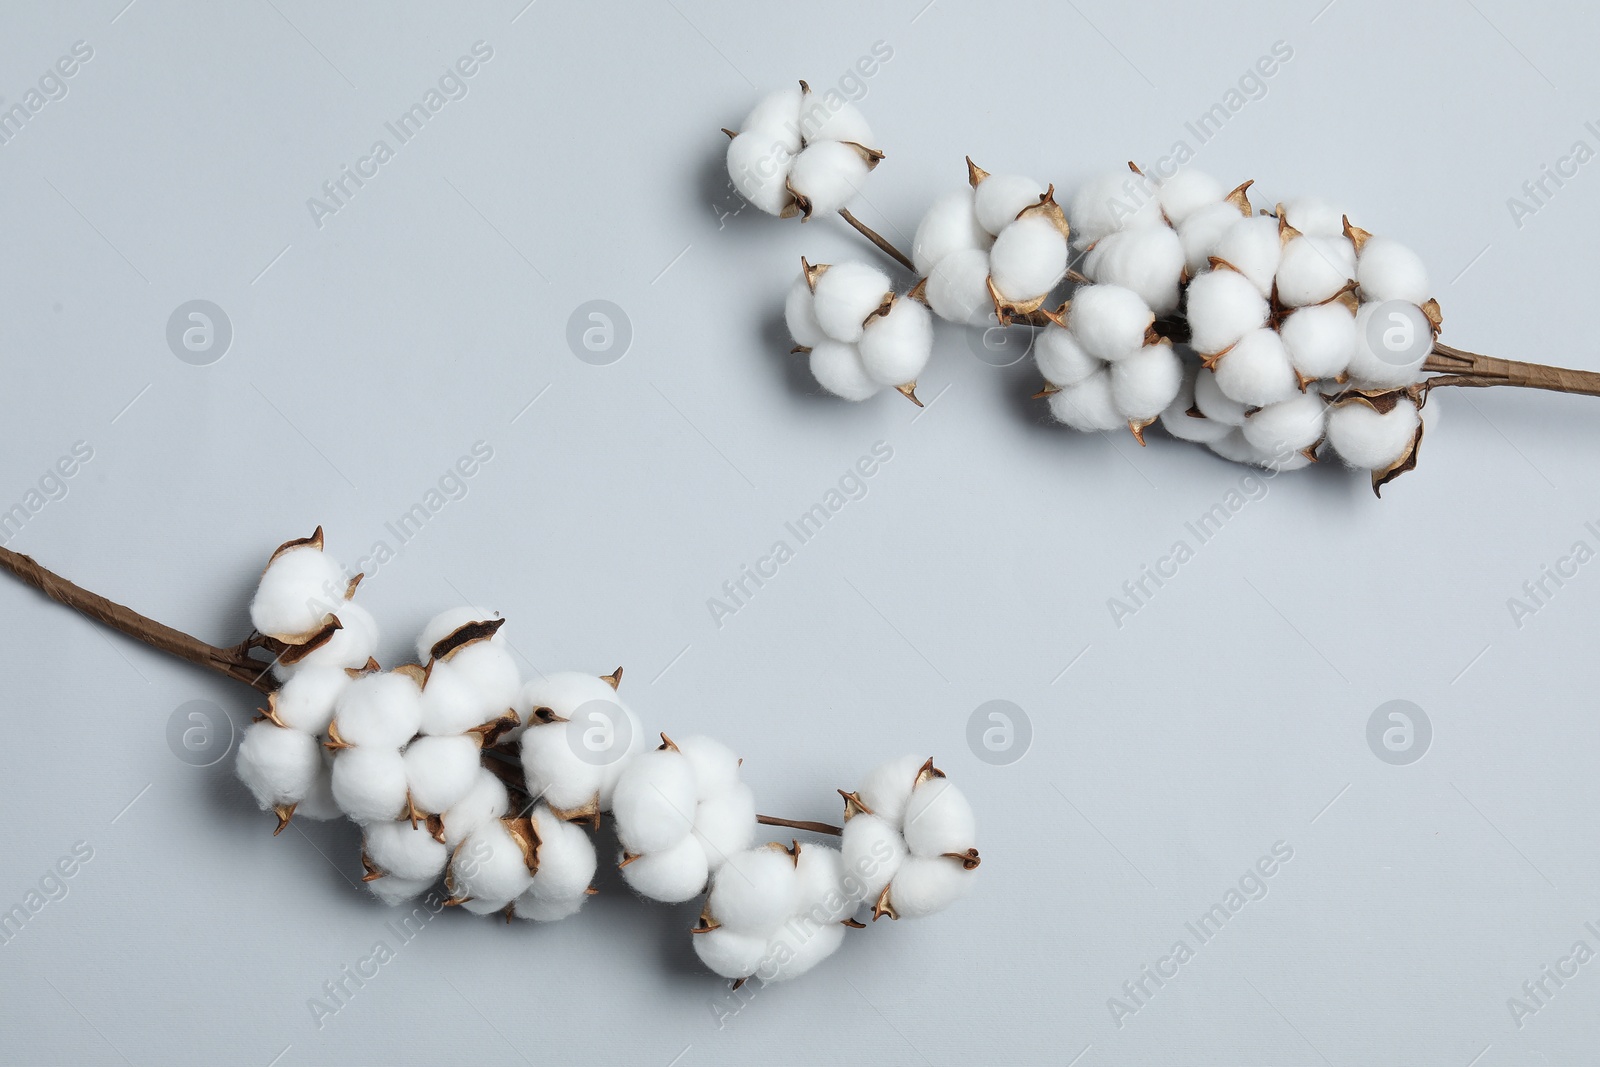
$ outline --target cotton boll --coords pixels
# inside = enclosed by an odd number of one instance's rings
[[[1361,402],[1342,403],[1329,412],[1327,424],[1327,440],[1347,465],[1360,469],[1379,470],[1387,468],[1400,458],[1412,441],[1419,421],[1416,407],[1409,399],[1401,399],[1390,412],[1381,414]]]
[[[907,848],[915,856],[939,856],[945,853],[963,853],[974,846],[976,838],[975,816],[969,803],[959,789],[946,778],[934,778],[920,784],[914,791],[906,811],[904,837]]]
[[[506,815],[509,808],[509,796],[505,785],[495,773],[480,766],[470,790],[453,806],[441,815],[446,846],[452,849],[477,829]]]
[[[513,904],[514,900],[501,898],[472,898],[462,902],[461,906],[464,911],[480,916],[497,915],[504,912],[505,908]]]
[[[342,811],[353,820],[363,824],[398,819],[405,807],[407,787],[406,769],[402,755],[392,748],[358,747],[341,751],[335,760],[332,773],[332,792]]]
[[[296,671],[277,691],[272,701],[272,707],[277,717],[285,726],[313,735],[324,734],[333,716],[335,705],[340,693],[350,684],[350,678],[343,668],[307,668]]]
[[[835,922],[813,928],[805,927],[798,929],[787,925],[769,946],[766,964],[761,971],[762,980],[768,982],[788,981],[807,973],[839,949],[844,940],[846,928]]]
[[[1192,280],[1187,289],[1187,315],[1191,330],[1191,344],[1196,351],[1208,354],[1220,352],[1235,344],[1246,334],[1263,326],[1267,321],[1269,308],[1266,300],[1250,281],[1235,271],[1220,269],[1203,273]]]
[[[1096,244],[1086,260],[1086,273],[1096,281],[1124,287],[1138,294],[1156,315],[1167,315],[1177,310],[1180,300],[1180,282],[1185,260],[1181,240],[1171,228],[1163,226],[1142,228],[1112,234]]]
[[[890,279],[883,271],[859,262],[845,262],[832,265],[816,279],[814,295],[814,311],[820,327],[831,339],[854,343],[862,338],[866,318],[877,310],[892,289]]]
[[[1324,435],[1327,404],[1319,394],[1308,392],[1262,408],[1247,419],[1242,429],[1247,440],[1257,449],[1282,461],[1317,443]]]
[[[800,106],[798,118],[801,135],[807,143],[826,141],[854,142],[865,146],[873,144],[873,134],[863,115],[856,106],[832,88],[822,93],[811,91],[804,94]]]
[[[482,622],[491,622],[500,618],[499,612],[480,606],[458,606],[438,613],[423,627],[416,644],[417,662],[425,664],[432,658],[432,650],[438,643],[468,624]],[[497,645],[505,645],[505,639],[498,631],[489,641]]]
[[[1333,378],[1345,372],[1354,353],[1358,340],[1355,317],[1344,304],[1336,302],[1303,307],[1290,314],[1283,322],[1279,331],[1294,368],[1304,377],[1317,379]]]
[[[1060,387],[1077,384],[1105,366],[1103,361],[1085,352],[1069,331],[1052,323],[1035,335],[1034,354],[1037,367],[1047,382]]]
[[[528,791],[531,795],[542,797],[555,807],[566,809],[580,808],[597,797],[603,778],[603,768],[579,758],[570,741],[568,722],[554,722],[528,727],[521,737],[521,756]]]
[[[875,900],[905,860],[907,851],[903,837],[895,827],[878,816],[858,813],[846,821],[840,842],[844,868],[844,883],[851,896],[858,901]]]
[[[1243,218],[1238,209],[1231,203],[1222,202],[1202,207],[1190,215],[1177,229],[1185,256],[1186,265],[1191,275],[1196,275],[1205,270],[1217,244],[1232,225]]]
[[[364,831],[364,848],[367,858],[387,876],[411,880],[427,879],[430,883],[442,873],[450,854],[445,845],[436,840],[425,825],[412,826],[407,820],[369,824]]]
[[[747,785],[736,783],[721,792],[700,801],[695,812],[693,835],[702,843],[711,870],[718,869],[727,857],[750,847],[755,839],[757,828],[754,794]]]
[[[1298,383],[1280,334],[1270,329],[1262,328],[1249,332],[1220,358],[1213,371],[1217,385],[1225,395],[1247,406],[1263,406],[1285,400],[1298,393]]]
[[[699,839],[691,835],[665,850],[640,854],[620,868],[623,878],[633,890],[650,899],[670,903],[686,901],[697,896],[705,889],[710,873],[707,854]]]
[[[696,799],[702,801],[733,788],[739,783],[740,759],[732,749],[719,741],[703,735],[692,735],[674,740],[678,751],[688,762],[694,778]]]
[[[1105,431],[1125,427],[1126,420],[1118,411],[1112,391],[1110,374],[1103,369],[1078,383],[1051,394],[1048,401],[1053,417],[1073,429],[1083,432]]]
[[[302,545],[283,551],[268,565],[258,585],[250,610],[252,624],[259,633],[285,638],[298,637],[312,633],[321,628],[324,618],[344,601],[348,581],[338,563],[314,545]]]
[[[513,708],[523,683],[515,660],[506,646],[488,641],[478,641],[456,650],[447,661],[458,673],[464,675],[478,692],[486,711],[499,715]]]
[[[593,882],[597,866],[596,850],[590,836],[580,826],[561,820],[544,804],[534,809],[531,817],[540,840],[538,869],[534,876],[530,891],[534,896],[554,900],[585,896],[588,888]]]
[[[785,184],[800,148],[785,131],[761,127],[740,134],[728,143],[726,158],[727,168],[730,179],[738,193],[760,210],[771,215],[780,215],[793,204],[793,196]]]
[[[1184,168],[1163,183],[1158,193],[1158,200],[1165,216],[1173,227],[1180,226],[1198,211],[1210,205],[1222,203],[1227,192],[1217,180],[1209,175]]]
[[[570,897],[541,897],[530,891],[517,898],[514,904],[514,914],[519,918],[532,921],[545,922],[558,921],[569,917],[580,910],[587,899],[587,894],[583,893]]]
[[[989,271],[989,256],[986,250],[955,251],[941,259],[927,277],[926,298],[935,313],[948,321],[963,325],[982,326],[990,322],[994,313],[993,301],[987,286]]]
[[[745,117],[739,128],[740,132],[761,129],[793,131],[796,151],[799,146],[802,94],[798,86],[773,91],[763,96]]]
[[[870,378],[879,385],[896,386],[914,381],[926,366],[931,355],[933,340],[932,316],[928,308],[916,300],[903,297],[896,299],[886,315],[872,318],[866,325],[858,347],[860,360]]]
[[[497,717],[468,676],[456,668],[451,661],[437,661],[432,664],[420,697],[421,707],[420,732],[426,735],[458,735]]]
[[[630,761],[618,780],[612,800],[612,808],[619,840],[630,853],[648,853],[664,851],[682,840],[691,833],[697,802],[695,778],[692,763],[681,753],[667,748],[641,754]]]
[[[1115,285],[1093,285],[1080,288],[1074,293],[1067,320],[1068,329],[1085,352],[1111,362],[1143,348],[1145,335],[1155,319],[1151,309],[1138,294],[1127,288]]]
[[[1047,189],[1032,179],[1018,175],[992,174],[980,181],[974,192],[974,210],[978,223],[985,231],[998,237],[1016,218],[1023,209],[1040,203]]]
[[[468,735],[424,736],[412,741],[403,754],[407,782],[414,805],[423,812],[442,813],[450,809],[473,789],[480,766],[480,747],[475,738]]]
[[[498,901],[499,907],[486,907],[484,911],[495,911],[529,889],[532,880],[522,848],[501,821],[495,821],[482,826],[471,834],[454,854],[451,863],[451,882],[457,895],[471,898],[484,906]]]
[[[1017,220],[1004,228],[997,237],[990,254],[991,275],[996,289],[1006,300],[1021,303],[1047,294],[1065,275],[1069,253],[1066,239],[1051,221],[1038,215],[1032,215]]]
[[[815,379],[827,392],[844,400],[859,402],[870,398],[879,392],[882,386],[871,378],[862,360],[858,346],[845,342],[826,340],[813,347],[808,358],[810,371]]]
[[[1174,399],[1182,385],[1183,365],[1170,344],[1156,344],[1147,346],[1111,366],[1109,371],[1114,405],[1125,420],[1140,421],[1157,417]]]
[[[743,932],[760,933],[771,929],[790,916],[795,908],[798,883],[794,861],[786,851],[769,847],[759,847],[737,853],[729,857],[713,878],[708,903],[711,915],[724,927]]]
[[[1288,307],[1295,307],[1322,302],[1336,295],[1356,274],[1356,256],[1351,242],[1343,237],[1317,235],[1294,238],[1282,248],[1282,260],[1276,277],[1279,300]]]
[[[812,348],[827,338],[815,316],[813,293],[806,279],[803,275],[792,284],[785,301],[785,322],[794,341],[802,347]]]
[[[602,811],[610,811],[613,807],[614,793],[622,775],[634,758],[648,750],[650,746],[637,716],[630,709],[622,708],[628,724],[628,747],[622,755],[602,767],[599,795],[599,806]]]
[[[810,143],[795,159],[788,180],[794,195],[808,202],[812,215],[830,215],[845,207],[857,194],[866,181],[870,167],[856,148],[834,140]]]
[[[1392,304],[1362,304],[1355,320],[1356,341],[1348,367],[1353,384],[1363,388],[1389,389],[1405,386],[1417,381],[1423,364],[1433,347],[1431,327],[1419,308]]]
[[[357,677],[342,692],[336,705],[334,723],[342,740],[351,745],[398,749],[418,732],[421,721],[421,700],[418,685],[406,674],[395,672],[378,672]]]
[[[1394,300],[1422,306],[1429,299],[1427,270],[1421,258],[1409,248],[1394,239],[1374,236],[1367,239],[1358,258],[1356,276],[1363,300],[1377,302]]]
[[[1074,242],[1079,248],[1085,248],[1113,232],[1161,223],[1160,205],[1147,179],[1125,170],[1117,170],[1085,183],[1074,195],[1067,211]]]
[[[898,917],[906,919],[925,917],[943,910],[965,895],[973,882],[974,872],[965,869],[960,862],[949,858],[912,856],[907,859],[895,876],[890,889],[890,903]]]
[[[857,791],[859,798],[869,811],[896,828],[900,826],[920,772],[927,758],[908,754],[880,764],[868,773]]]
[[[366,883],[369,890],[384,904],[393,906],[413,900],[436,885],[437,878],[402,879],[391,875]]]
[[[1195,405],[1206,418],[1228,427],[1241,427],[1245,420],[1246,405],[1226,395],[1219,386],[1213,371],[1201,367],[1197,373],[1194,386]]]
[[[1189,414],[1189,410],[1196,407],[1194,368],[1189,368],[1186,373],[1177,395],[1160,417],[1161,424],[1171,435],[1179,439],[1196,443],[1205,444],[1227,435],[1233,429],[1228,424],[1204,417],[1196,417]],[[1225,401],[1230,404],[1236,403],[1224,397]]]
[[[979,224],[974,207],[974,198],[971,189],[948,193],[935,200],[919,224],[913,240],[912,257],[916,271],[925,277],[931,274],[935,266],[947,256],[959,251],[985,250],[993,243],[993,237]]]
[[[1269,215],[1236,219],[1221,236],[1211,254],[1224,261],[1248,279],[1264,298],[1271,295],[1275,275],[1279,268],[1283,248],[1277,219]]]
[[[740,933],[723,927],[692,935],[691,941],[699,958],[711,970],[723,978],[738,979],[752,975],[760,968],[767,953],[768,943],[765,936]]]
[[[297,803],[309,792],[321,768],[317,739],[299,730],[281,728],[268,721],[259,721],[248,726],[240,743],[236,760],[237,773],[263,810],[282,804]]]

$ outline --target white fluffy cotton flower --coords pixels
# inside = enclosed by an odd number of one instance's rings
[[[528,795],[542,798],[563,817],[610,810],[615,787],[629,760],[649,746],[638,717],[622,702],[606,677],[559,671],[527,683],[519,697],[519,711],[528,725],[520,737],[521,757]]]
[[[860,110],[836,91],[814,92],[802,81],[799,88],[776,90],[761,99],[731,136],[726,159],[729,176],[736,190],[763,212],[780,216],[830,214],[847,206],[883,155],[869,146],[873,135]]]
[[[695,735],[676,742],[664,737],[661,748],[632,758],[616,784],[612,809],[622,853],[620,864],[625,881],[644,896],[669,902],[688,900],[704,890],[708,876],[718,870],[729,857],[749,847],[757,827],[753,795],[739,780],[739,759],[729,748],[710,738]]]
[[[1416,406],[1410,399],[1400,398],[1389,411],[1381,412],[1361,400],[1351,400],[1335,405],[1327,416],[1327,440],[1340,458],[1351,467],[1368,470],[1383,470],[1400,460],[1414,440],[1421,420]]]
[[[291,645],[303,644],[324,627],[328,617],[350,597],[353,584],[340,565],[324,551],[322,530],[319,526],[312,537],[286,542],[273,553],[260,579],[250,607],[251,621],[257,632]]]
[[[711,878],[711,889],[700,925],[692,933],[692,944],[703,963],[718,975],[739,981],[753,976],[764,982],[786,981],[808,972],[840,948],[847,928],[845,924],[861,900],[849,891],[842,853],[827,846],[796,843],[789,849],[773,843],[735,853]]]
[[[933,339],[932,322],[926,306],[907,295],[897,296],[887,275],[877,268],[855,262],[813,266],[802,260],[802,274],[786,295],[785,318],[798,351],[807,353],[812,376],[831,394],[850,401],[865,401],[885,387],[893,387],[915,401],[915,383],[931,356]]]
[[[859,900],[872,905],[873,917],[916,918],[945,909],[968,891],[979,863],[974,812],[962,792],[929,760],[906,756],[878,767],[855,793],[846,794],[846,819],[841,847],[846,882]]]

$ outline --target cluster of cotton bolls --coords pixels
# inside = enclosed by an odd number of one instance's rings
[[[803,973],[835,951],[861,905],[872,904],[874,917],[924,915],[949,903],[966,885],[938,875],[977,866],[970,809],[928,761],[900,760],[879,769],[846,805],[843,850],[821,845],[755,845],[761,822],[836,834],[839,828],[759,817],[738,756],[724,744],[700,735],[649,745],[638,716],[617,697],[622,668],[606,676],[557,671],[523,683],[496,612],[470,607],[451,609],[428,621],[415,645],[415,661],[384,671],[374,659],[377,629],[347,598],[357,587],[325,553],[320,528],[313,538],[289,542],[273,554],[252,602],[253,646],[277,651],[280,681],[238,748],[237,772],[263,809],[276,812],[280,832],[297,813],[319,819],[343,814],[361,827],[364,881],[378,899],[392,905],[417,898],[443,882],[448,903],[474,913],[549,922],[569,917],[593,894],[598,855],[592,832],[605,812],[614,817],[622,879],[642,897],[668,903],[707,897],[694,946],[710,968],[730,978],[788,979]]]
[[[1421,432],[1417,402],[1403,391],[1417,382],[1439,324],[1438,305],[1427,297],[1427,274],[1419,257],[1398,242],[1369,234],[1325,202],[1307,197],[1254,214],[1246,183],[1229,191],[1206,175],[1185,170],[1160,183],[1134,169],[1090,181],[1071,201],[1071,222],[1089,284],[1073,294],[1065,330],[1046,329],[1035,351],[1055,416],[1080,430],[1108,430],[1126,421],[1137,435],[1156,418],[1176,437],[1206,445],[1226,458],[1283,471],[1313,463],[1324,441],[1349,465],[1383,474],[1411,459]],[[1181,360],[1158,333],[1158,319],[1186,335],[1196,360]]]
[[[832,394],[851,401],[867,400],[885,387],[894,388],[921,406],[915,394],[916,380],[931,355],[933,335],[929,309],[908,295],[895,295],[890,279],[882,270],[857,262],[812,265],[802,259],[802,274],[792,285],[785,303],[785,320],[798,351],[808,353],[811,372],[818,382]]]
[[[757,825],[754,794],[739,778],[740,760],[726,745],[704,736],[691,736],[675,742],[663,734],[660,748],[631,758],[619,777],[612,801],[612,812],[622,853],[619,862],[625,882],[645,897],[664,902],[682,902],[698,896],[729,857],[751,846]]]
[[[859,192],[868,174],[884,156],[870,146],[874,136],[860,110],[836,91],[815,92],[802,80],[798,88],[778,90],[762,98],[743,120],[738,131],[724,130],[731,138],[726,156],[729,176],[738,192],[765,213],[785,217],[830,214],[841,209]]]
[[[332,792],[332,760],[322,744],[339,698],[352,680],[348,671],[366,668],[376,650],[378,634],[374,617],[352,599],[361,577],[348,578],[340,565],[324,550],[323,531],[319,526],[312,537],[287,541],[272,554],[260,580],[249,611],[258,639],[277,655],[271,669],[282,685],[269,695],[267,709],[244,732],[237,759],[238,773],[263,809],[277,812],[279,833],[295,814],[319,820],[335,817],[340,811]]]
[[[1065,277],[1069,256],[1067,219],[1053,198],[1053,189],[1020,174],[990,174],[968,160],[969,188],[937,199],[920,222],[913,240],[912,261],[925,280],[919,287],[932,310],[945,320],[964,325],[987,326],[995,315],[1002,323],[1042,308],[1052,289]]]

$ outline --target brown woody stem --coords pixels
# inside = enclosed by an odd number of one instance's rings
[[[907,269],[915,273],[916,269],[912,260],[887,240],[858,219],[846,208],[841,208],[839,214],[844,220],[881,250]]]
[[[826,823],[810,821],[790,820],[772,816],[762,815],[757,815],[756,820],[761,825],[778,826],[827,835],[836,836],[842,835],[842,828]]]
[[[155,621],[111,600],[82,588],[42,566],[28,556],[0,546],[0,566],[50,598],[149,646],[239,681],[265,693],[274,691],[279,685],[270,672],[271,663],[250,656],[251,649],[261,646],[259,641],[250,638],[236,646],[225,648],[211,645],[192,636]]]
[[[1428,388],[1451,386],[1482,388],[1496,386],[1510,386],[1600,397],[1600,373],[1507,360],[1474,353],[1437,343],[1422,368],[1439,376],[1425,379],[1423,384]]]

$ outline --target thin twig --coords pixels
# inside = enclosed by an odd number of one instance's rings
[[[912,260],[886,239],[858,219],[846,208],[841,208],[839,213],[842,218],[883,252],[894,259],[908,270],[916,274],[916,268]]]
[[[260,647],[249,639],[233,647],[218,647],[153,620],[111,600],[82,588],[44,567],[28,556],[0,546],[0,566],[53,599],[154,648],[244,683],[264,693],[274,691],[279,685],[270,670],[270,663],[249,656],[250,648]]]
[[[778,817],[763,815],[757,815],[756,820],[761,825],[777,826],[834,836],[842,836],[842,827],[820,822],[793,820],[789,820]]]

